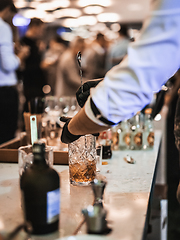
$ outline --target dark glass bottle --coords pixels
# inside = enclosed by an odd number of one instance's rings
[[[99,138],[98,136],[98,141],[101,146],[102,144],[102,159],[110,159],[112,156],[112,151],[111,147],[112,143],[112,133],[111,129],[107,129],[109,130],[106,130],[100,133]]]
[[[138,112],[134,117],[134,119],[133,123],[131,127],[131,136],[130,149],[133,150],[140,150],[142,147],[142,130],[140,122],[140,112]]]
[[[153,148],[154,144],[154,130],[153,121],[151,116],[152,112],[152,108],[146,108],[144,112],[145,112],[144,126],[143,133],[143,149],[149,149]]]
[[[103,145],[102,148],[102,159],[109,159],[113,156],[112,155],[111,145]]]
[[[20,180],[20,185],[22,196],[22,205],[24,213],[25,221],[30,222],[33,229],[32,234],[44,234],[53,232],[58,230],[59,225],[60,203],[60,178],[58,174],[54,169],[50,168],[45,159],[45,144],[41,142],[35,142],[33,146],[33,151],[34,159],[33,163],[30,168],[27,169],[23,174]]]

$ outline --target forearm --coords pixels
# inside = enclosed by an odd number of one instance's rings
[[[108,126],[101,126],[95,123],[87,117],[86,113],[84,108],[83,108],[73,117],[68,126],[68,130],[71,131],[69,132],[75,135],[83,135],[92,133],[96,133],[107,129],[110,127]]]

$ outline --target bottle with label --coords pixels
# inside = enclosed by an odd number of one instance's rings
[[[134,120],[133,123],[131,127],[131,138],[130,149],[134,150],[138,150],[142,149],[142,129],[140,125],[140,112],[139,112],[134,116]]]
[[[106,130],[100,133],[99,138],[98,136],[98,141],[101,146],[102,144],[102,159],[110,159],[112,156],[112,133],[111,129],[107,129],[109,130]]]
[[[120,128],[120,124],[119,124],[115,126],[114,126],[111,128],[112,132],[112,150],[119,150],[119,138]]]
[[[145,119],[144,123],[143,140],[143,149],[149,149],[153,148],[154,144],[154,132],[153,121],[151,117],[152,110],[151,108],[147,108],[146,110],[145,108]]]
[[[119,149],[122,150],[129,149],[130,147],[131,136],[130,129],[130,125],[128,121],[129,120],[125,120],[120,123],[119,136]]]
[[[25,221],[31,224],[33,229],[32,234],[45,234],[57,231],[59,227],[60,202],[60,178],[58,174],[54,169],[50,168],[45,159],[45,144],[39,141],[33,144],[33,150],[34,160],[32,166],[25,171],[22,176],[20,180],[20,185],[22,197],[22,209],[23,207]]]

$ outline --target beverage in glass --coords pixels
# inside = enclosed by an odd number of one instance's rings
[[[95,137],[92,135],[86,135],[81,137],[77,140],[73,142],[68,145],[69,163],[69,168],[70,180],[71,184],[76,185],[87,185],[91,183],[95,178],[96,170],[96,156]]]

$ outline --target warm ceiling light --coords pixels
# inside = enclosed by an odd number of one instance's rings
[[[70,4],[71,3],[67,0],[62,0],[64,1],[60,0],[62,1],[55,1],[47,2],[39,3],[37,6],[38,9],[40,9],[48,11],[48,10],[51,11],[52,11],[58,8],[63,7],[68,7]]]
[[[92,32],[96,32],[101,31],[101,32],[105,31],[107,27],[106,24],[102,23],[98,23],[95,25],[90,27],[90,31]]]
[[[41,10],[42,11],[39,10],[30,9],[26,10],[23,10],[19,12],[20,14],[26,18],[36,18],[34,17],[39,18],[44,18],[46,14],[45,12]]]
[[[70,1],[68,0],[59,0],[61,1],[57,0],[53,0],[55,1],[52,1],[52,3],[55,7],[56,5],[56,8],[60,7],[64,8],[69,7],[70,3]]]
[[[115,32],[118,32],[120,29],[120,24],[118,23],[115,23],[111,24],[110,28]]]
[[[83,11],[87,14],[99,14],[103,12],[103,7],[97,6],[89,6],[83,9]]]
[[[111,5],[111,0],[79,0],[78,3],[78,4],[80,7],[84,7],[90,5],[100,5],[106,7]]]
[[[46,13],[44,17],[42,19],[43,21],[48,23],[56,21],[55,20],[55,16],[53,14],[47,13]]]
[[[71,28],[79,27],[79,23],[77,19],[73,18],[68,18],[66,19],[65,19],[61,22],[64,27]]]
[[[116,13],[102,13],[98,15],[97,18],[99,22],[118,22],[120,19],[120,15]]]
[[[143,8],[143,6],[137,3],[131,3],[133,4],[128,4],[127,9],[131,11],[141,11]]]
[[[18,12],[24,17],[27,18],[32,18],[37,17],[36,14],[36,10],[32,9],[27,9],[29,10],[22,10]]]
[[[70,42],[74,39],[75,35],[73,32],[63,32],[61,35],[61,37],[65,40]]]
[[[42,19],[46,16],[46,12],[42,10],[36,10],[36,17]]]
[[[50,3],[52,2],[45,2],[43,3],[39,3],[36,7],[37,9],[46,11],[49,10],[53,10],[57,8],[53,8],[55,7]]]
[[[15,2],[14,3],[17,9],[18,8],[23,8],[29,6],[29,3],[21,0]]]
[[[72,28],[76,28],[80,26],[87,25],[95,25],[97,23],[97,19],[93,16],[81,16],[83,17],[75,18],[69,18],[65,19],[61,22],[64,27]]]
[[[29,7],[35,8],[39,7],[37,6],[40,5],[40,3],[38,2],[32,1],[34,2],[29,2]]]
[[[96,17],[92,16],[83,16],[78,18],[79,24],[80,25],[94,25],[98,22],[97,21]]]
[[[69,6],[70,4],[69,0],[64,0],[58,1],[60,0],[55,0],[53,1],[45,2],[41,2],[41,3],[37,1],[33,1],[29,3],[29,6],[32,7],[47,11],[52,11],[58,8],[65,8]]]
[[[80,10],[73,8],[70,8],[66,9],[57,10],[54,12],[54,16],[57,18],[68,17],[74,17],[74,18],[78,17],[82,14]]]

